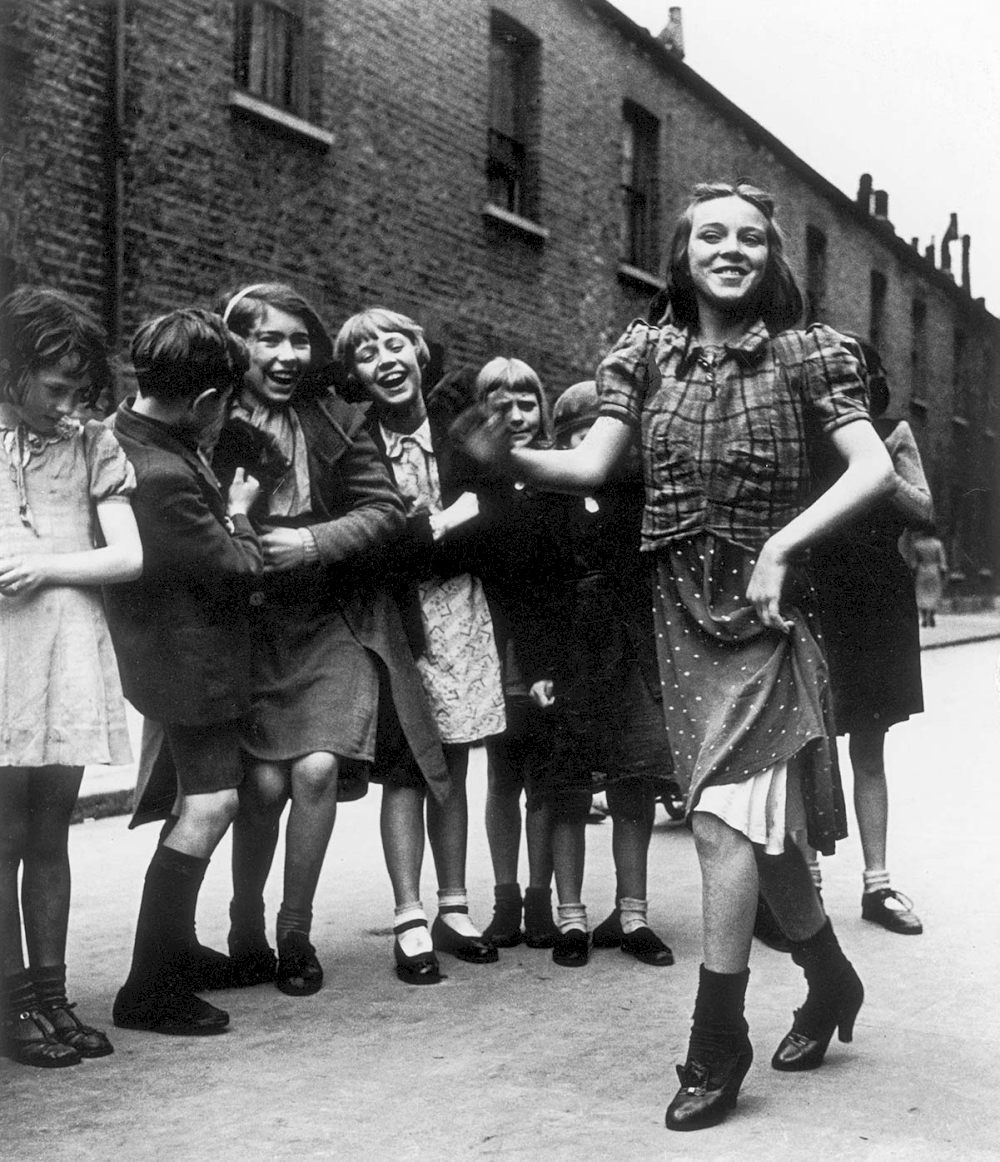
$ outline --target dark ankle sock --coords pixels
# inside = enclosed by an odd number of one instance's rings
[[[65,1006],[68,1002],[66,991],[66,964],[30,968],[30,973],[36,997],[41,1008]]]
[[[494,890],[495,901],[497,905],[504,904],[515,904],[520,907],[522,900],[522,895],[520,886],[518,882],[512,882],[510,883],[499,883],[495,885]]]
[[[688,1061],[710,1061],[720,1053],[732,1052],[746,1041],[748,1028],[744,1015],[745,994],[749,978],[749,969],[734,973],[717,973],[701,965],[688,1054]]]
[[[812,936],[802,941],[789,941],[793,961],[803,969],[807,980],[820,980],[827,975],[838,976],[848,961],[833,930],[831,921],[828,916],[821,928]]]
[[[8,1020],[13,1020],[22,1012],[36,1008],[37,1000],[30,972],[25,968],[5,976],[3,983],[3,994],[5,1015]]]
[[[137,991],[181,986],[177,978],[183,976],[184,960],[195,941],[194,920],[198,895],[209,861],[180,852],[164,845],[155,850],[146,874],[144,889],[137,922],[131,969],[125,987]]]
[[[282,902],[276,918],[276,937],[279,942],[292,931],[298,931],[309,937],[311,930],[312,914],[312,908],[306,908],[294,909]]]

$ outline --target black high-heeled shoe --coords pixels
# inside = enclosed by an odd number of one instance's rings
[[[665,1122],[667,1129],[678,1131],[694,1131],[719,1124],[736,1105],[740,1088],[753,1060],[753,1051],[750,1042],[748,1038],[731,1051],[714,1055],[712,1060],[689,1059],[684,1066],[677,1066],[680,1088],[667,1108]]]
[[[845,974],[836,1002],[832,1005],[822,998],[814,1000],[811,992],[802,1008],[795,1012],[792,1028],[779,1044],[771,1063],[775,1070],[786,1072],[806,1071],[820,1067],[835,1029],[842,1044],[852,1042],[854,1024],[864,999],[864,988],[854,969],[848,964],[849,973]]]
[[[497,949],[479,936],[474,937],[461,934],[445,922],[440,914],[434,920],[431,930],[431,936],[435,950],[449,953],[468,963],[482,965],[497,962],[499,958]]]
[[[404,983],[414,985],[427,985],[436,984],[447,978],[440,970],[440,966],[434,950],[410,956],[404,952],[399,941],[399,934],[416,927],[426,927],[426,920],[412,920],[393,928],[395,934],[393,953],[396,964],[395,969],[398,979]]]

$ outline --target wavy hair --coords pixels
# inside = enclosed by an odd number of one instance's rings
[[[707,202],[721,198],[738,197],[756,208],[766,220],[768,258],[763,277],[743,306],[748,320],[761,320],[772,334],[793,327],[801,317],[804,305],[801,292],[784,254],[784,238],[775,218],[775,203],[772,195],[742,178],[733,183],[717,182],[699,184],[694,189],[692,199],[679,219],[671,242],[666,287],[652,302],[649,314],[650,321],[656,323],[665,320],[692,331],[697,330],[699,321],[697,297],[690,269],[688,252],[695,208]]]
[[[83,402],[91,408],[110,383],[112,376],[104,331],[97,319],[82,303],[60,291],[45,287],[24,286],[10,293],[0,304],[0,400],[19,406],[22,402],[28,377],[44,368],[54,366],[65,360],[72,375],[91,380]]]

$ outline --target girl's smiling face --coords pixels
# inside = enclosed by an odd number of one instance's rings
[[[768,223],[762,212],[743,198],[732,196],[713,199],[696,205],[693,212],[688,254],[690,272],[699,303],[715,310],[730,314],[742,307],[764,277],[769,256]]]
[[[310,363],[312,356],[311,341],[305,322],[300,318],[274,307],[267,306],[261,319],[246,338],[251,357],[251,365],[245,376],[245,385],[258,399],[273,406],[287,404]]]
[[[20,403],[15,407],[26,424],[39,434],[50,435],[57,431],[60,422],[68,419],[75,414],[91,388],[91,380],[89,376],[78,371],[71,360],[64,358],[57,363],[44,366],[28,374],[25,379]]]
[[[372,400],[381,416],[386,418],[423,416],[424,408],[421,392],[422,374],[416,346],[411,338],[401,331],[378,331],[375,335],[362,341],[355,350],[353,358],[354,377],[368,398]]]

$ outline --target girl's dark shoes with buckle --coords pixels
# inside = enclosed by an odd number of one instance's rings
[[[892,932],[905,935],[917,935],[923,932],[922,923],[912,910],[912,901],[906,896],[891,888],[883,888],[873,892],[862,894],[862,919],[878,924]],[[890,907],[886,902],[891,899],[900,906]]]
[[[0,1053],[11,1060],[24,1065],[43,1068],[61,1068],[80,1064],[82,1057],[78,1049],[60,1039],[46,1015],[34,1008],[7,1017],[0,1032]]]
[[[463,935],[457,932],[445,922],[440,914],[434,920],[431,930],[431,937],[435,950],[449,953],[468,963],[482,965],[497,962],[499,958],[497,949],[483,938]]]
[[[700,1060],[690,1057],[685,1065],[676,1067],[681,1087],[667,1108],[665,1122],[667,1129],[678,1131],[692,1131],[707,1128],[719,1124],[736,1105],[740,1087],[753,1061],[753,1050],[748,1038],[731,1052],[714,1055],[712,1060]]]
[[[519,946],[525,939],[521,927],[523,902],[519,888],[515,883],[511,885],[497,885],[494,890],[495,898],[494,914],[483,933],[483,940],[498,948],[509,948]]]
[[[74,1011],[76,1004],[67,1002],[46,1006],[41,1010],[53,1029],[55,1037],[63,1044],[71,1047],[83,1058],[98,1058],[112,1054],[115,1050],[104,1032],[81,1022]]]
[[[286,995],[297,996],[312,995],[319,991],[323,983],[323,970],[316,956],[315,949],[304,932],[293,930],[278,939],[278,958],[275,979],[275,986]]]
[[[671,949],[647,926],[643,926],[627,934],[622,932],[619,912],[617,908],[593,932],[592,943],[595,948],[618,948],[640,962],[651,966],[666,967],[674,964],[674,957]]]
[[[582,930],[574,928],[564,932],[559,932],[555,940],[552,952],[553,962],[563,967],[581,967],[587,965],[589,960],[590,938],[588,933]]]
[[[116,1027],[175,1036],[203,1036],[220,1034],[226,1031],[229,1021],[229,1014],[192,994],[180,991],[152,991],[146,994],[134,993],[123,987],[117,994],[113,1008],[113,1020]]]
[[[524,921],[525,943],[530,949],[553,948],[560,931],[552,918],[551,889],[527,887],[524,896]]]
[[[864,999],[864,987],[849,963],[835,1000],[821,997],[815,1000],[812,988],[803,1007],[795,1012],[792,1028],[779,1044],[771,1062],[773,1069],[784,1072],[810,1071],[821,1065],[834,1031],[838,1030],[839,1040],[844,1044],[852,1041],[854,1024]]]

